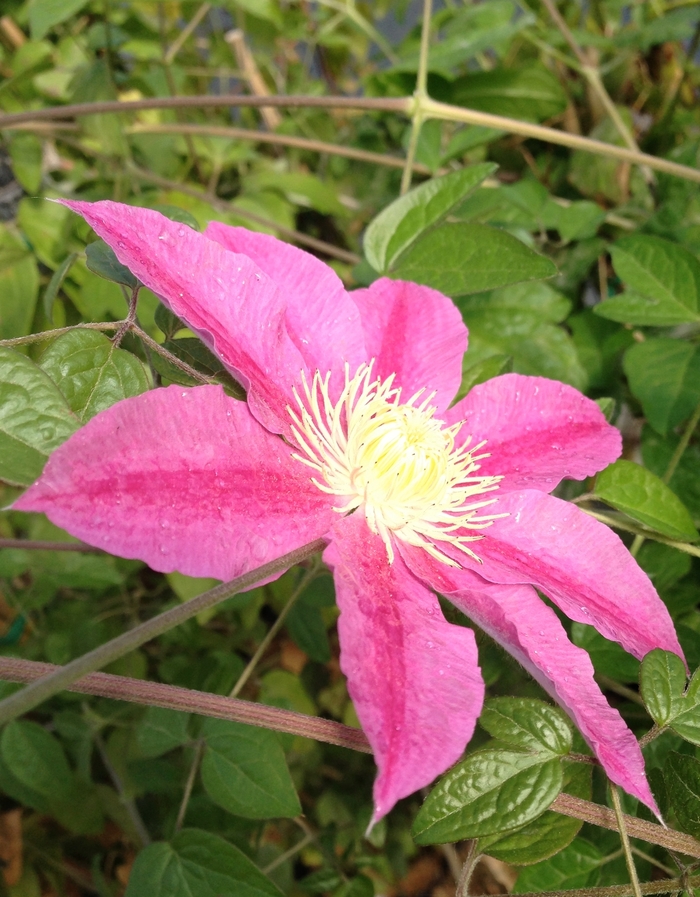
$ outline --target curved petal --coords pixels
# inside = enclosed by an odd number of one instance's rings
[[[611,779],[658,814],[658,810],[645,776],[643,757],[636,738],[624,722],[618,711],[610,706],[594,680],[594,670],[587,652],[572,644],[555,613],[541,601],[532,587],[521,585],[492,585],[471,571],[449,568],[411,547],[401,548],[408,565],[414,573],[440,591],[491,637],[515,657],[572,718]]]
[[[397,385],[403,388],[405,400],[424,386],[428,393],[436,390],[437,394],[433,402],[440,417],[456,394],[462,379],[462,358],[467,347],[467,331],[459,311],[451,300],[434,289],[412,283],[381,278],[373,283],[369,288],[352,291],[351,296],[358,306],[361,315],[368,358],[376,358],[375,372],[382,380],[395,372]]]
[[[352,372],[366,359],[363,334],[358,310],[333,269],[305,251],[266,234],[253,232],[241,227],[232,227],[219,222],[211,222],[204,231],[205,235],[230,251],[248,256],[278,286],[286,304],[286,318],[287,332],[311,371],[319,370],[323,374],[329,371],[334,372],[333,382],[344,385],[344,364],[348,363]]]
[[[93,203],[60,201],[82,216],[139,280],[161,297],[167,306],[191,328],[249,390],[250,411],[272,432],[288,433],[290,421],[286,406],[294,401],[291,387],[305,365],[287,332],[285,320],[285,299],[275,284],[246,256],[231,253],[203,235],[154,211],[106,201]]]
[[[471,546],[484,563],[478,566],[468,559],[463,564],[476,570],[484,578],[493,583],[531,583],[545,593],[572,620],[592,625],[605,637],[618,642],[630,653],[640,659],[655,647],[683,655],[670,616],[649,579],[614,532],[572,504],[534,490],[504,494],[488,509],[488,513],[507,514],[483,531],[485,537]]]
[[[508,373],[476,386],[446,414],[449,423],[465,420],[459,436],[464,439],[471,435],[473,444],[487,440],[485,450],[491,454],[481,464],[480,475],[502,475],[500,490],[540,489],[550,493],[564,477],[582,479],[599,471],[619,457],[622,446],[621,436],[618,430],[609,424],[596,404],[569,385],[543,378]]]
[[[142,559],[155,570],[228,580],[319,537],[328,531],[335,516],[328,497],[311,484],[305,467],[291,457],[291,451],[281,438],[271,435],[251,415],[245,404],[227,397],[220,387],[206,386],[189,389],[173,386],[119,402],[94,418],[52,454],[42,475],[13,505],[19,510],[44,512],[56,524],[90,544],[125,557]]]
[[[333,528],[333,540],[323,556],[334,570],[337,598],[341,613],[338,624],[341,649],[341,667],[348,679],[348,687],[363,728],[371,744],[379,770],[374,787],[375,810],[372,824],[388,813],[397,800],[428,784],[459,758],[471,736],[483,702],[484,688],[479,669],[473,632],[445,621],[435,596],[410,573],[398,555],[390,566],[383,540],[370,532],[361,513],[340,519]]]

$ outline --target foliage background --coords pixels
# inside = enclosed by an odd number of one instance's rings
[[[456,297],[471,333],[462,390],[507,370],[561,379],[595,397],[625,437],[625,464],[588,483],[566,484],[559,492],[611,523],[626,537],[672,612],[692,671],[700,664],[697,529],[700,518],[700,446],[694,433],[700,414],[700,196],[697,177],[679,177],[500,127],[408,116],[380,102],[412,95],[419,67],[420,10],[405,2],[230,0],[218,4],[140,0],[6,0],[0,25],[0,422],[0,489],[3,507],[38,474],[50,449],[101,408],[163,382],[229,381],[216,362],[145,289],[138,295],[138,327],[109,342],[127,313],[130,283],[96,248],[86,259],[87,225],[48,197],[110,198],[155,208],[200,230],[211,218],[270,232],[310,249],[330,263],[350,287],[368,283],[382,270],[424,281]],[[365,839],[374,770],[371,757],[323,742],[174,711],[63,692],[0,733],[0,888],[9,895],[183,895],[247,894],[418,895],[454,895],[463,860],[486,852],[471,890],[555,891],[630,881],[619,835],[530,802],[515,818],[496,810],[486,834],[474,826],[486,798],[526,793],[528,776],[504,781],[483,769],[484,795],[443,827],[444,846],[428,846],[420,795],[407,799]],[[433,14],[426,88],[434,100],[643,151],[698,169],[698,7],[684,0],[563,2],[559,8],[568,28],[537,0],[449,0]],[[356,726],[339,662],[330,577],[311,562],[269,585],[236,596],[113,662],[107,672],[250,700]],[[67,535],[37,516],[0,514],[0,653],[62,665],[213,585],[97,553],[66,550]],[[655,723],[645,749],[652,784],[672,828],[700,837],[700,721],[694,680],[684,697],[685,675],[667,656],[646,661],[640,695],[638,663],[582,624],[569,624],[573,641],[590,651],[601,685],[640,737]],[[548,722],[560,736],[537,746],[539,767],[561,769],[566,793],[605,805],[610,800],[603,774],[569,754],[584,749],[526,674],[483,636],[479,654],[491,697],[518,701],[493,704],[468,752],[471,764],[483,762],[479,749],[535,751],[503,728],[497,712]],[[303,100],[283,108],[193,105],[41,118],[45,109],[70,104],[224,94],[376,98],[377,109],[315,108]],[[435,175],[453,178],[437,191],[441,234],[411,219],[400,204],[376,219],[400,195],[402,177],[416,186]],[[693,870],[687,856],[635,839],[632,849],[640,876],[650,881]],[[500,240],[507,256],[526,246],[555,263],[556,277],[522,249],[521,276],[499,276],[504,256],[487,257]],[[6,116],[30,110],[35,119],[17,124]],[[11,449],[22,414],[22,451]],[[645,814],[625,799],[625,812]],[[17,688],[3,681],[2,697]]]

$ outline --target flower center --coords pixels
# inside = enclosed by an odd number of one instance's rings
[[[337,402],[329,396],[330,372],[323,378],[316,372],[310,385],[302,373],[302,392],[294,391],[299,410],[288,408],[293,423],[292,432],[299,450],[294,457],[318,473],[311,479],[320,490],[343,498],[341,503],[333,509],[343,514],[362,508],[370,529],[384,539],[390,563],[394,557],[392,536],[424,549],[437,559],[451,566],[459,565],[438,547],[449,543],[480,563],[480,559],[466,544],[484,537],[473,532],[489,526],[498,515],[477,515],[477,511],[496,499],[474,499],[498,488],[499,476],[474,476],[487,453],[477,454],[486,442],[469,447],[471,436],[457,449],[454,442],[463,422],[446,427],[443,421],[434,418],[435,410],[430,404],[435,392],[422,399],[425,389],[401,403],[401,389],[393,387],[394,374],[383,381],[372,377],[373,362],[361,365],[352,378],[346,364],[345,385]]]

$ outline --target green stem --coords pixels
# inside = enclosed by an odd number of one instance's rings
[[[236,699],[252,674],[263,655],[281,628],[286,618],[300,596],[308,585],[318,574],[319,566],[318,561],[304,574],[282,610],[242,672],[230,693],[229,698]],[[197,772],[203,756],[204,742],[201,738],[197,745],[187,779],[175,826],[175,833],[179,832],[184,820]]]
[[[610,782],[612,801],[622,845],[632,885],[634,897],[642,897],[640,889],[640,885],[623,815],[617,786]]]
[[[473,839],[468,843],[467,853],[457,885],[456,893],[455,897],[468,897],[469,891],[469,885],[474,871],[479,861],[481,856],[478,851],[478,839]]]
[[[234,595],[283,572],[326,547],[324,540],[318,539],[277,559],[205,592],[185,603],[162,613],[75,660],[0,702],[0,725],[5,723],[31,710],[48,698],[71,685],[83,676],[99,669],[194,616],[200,612],[215,606]]]
[[[420,133],[425,116],[422,111],[422,101],[427,98],[427,82],[429,49],[432,13],[432,0],[424,0],[420,50],[415,96],[417,101],[412,114],[411,131],[407,155],[403,172],[400,190],[401,195],[405,194],[410,187]]]

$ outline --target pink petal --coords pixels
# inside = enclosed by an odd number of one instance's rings
[[[529,585],[492,585],[471,571],[450,568],[435,561],[424,552],[409,547],[401,548],[410,569],[441,592],[492,638],[512,654],[573,719],[610,779],[659,814],[646,779],[642,754],[636,739],[618,712],[610,706],[594,680],[594,670],[587,653],[571,643],[555,613],[545,605]]]
[[[377,358],[375,372],[382,380],[395,372],[397,385],[403,387],[405,400],[422,387],[429,393],[437,389],[437,395],[433,403],[441,415],[457,393],[462,377],[462,358],[467,347],[467,331],[459,311],[451,300],[435,290],[412,283],[380,278],[368,288],[354,291],[351,295],[360,310],[368,358]]]
[[[572,504],[534,490],[505,493],[488,509],[489,513],[508,513],[507,517],[497,520],[483,532],[485,538],[470,545],[484,563],[478,566],[467,558],[465,564],[478,572],[483,578],[495,583],[530,583],[545,593],[571,619],[594,626],[605,637],[618,642],[638,659],[657,647],[683,656],[670,616],[649,579],[614,532]]]
[[[272,432],[288,432],[290,420],[285,406],[294,403],[291,387],[304,367],[303,359],[287,334],[285,319],[285,298],[274,283],[248,257],[228,252],[217,243],[181,224],[171,221],[157,212],[106,201],[94,203],[61,201],[83,216],[97,234],[111,246],[120,261],[132,271],[138,279],[160,296],[168,307],[202,338],[250,391],[249,400],[252,412]]]
[[[286,324],[289,335],[312,372],[317,369],[322,373],[333,371],[335,382],[344,383],[344,363],[348,362],[353,373],[365,358],[364,340],[359,314],[355,305],[333,269],[303,250],[265,234],[253,232],[241,227],[233,227],[217,222],[210,222],[204,234],[230,251],[247,256],[278,286],[286,304]]]
[[[540,489],[550,493],[564,477],[582,479],[599,471],[619,457],[622,445],[620,432],[607,423],[597,404],[568,385],[543,378],[508,373],[476,386],[446,414],[446,419],[451,423],[465,419],[460,435],[463,439],[471,435],[473,445],[487,439],[484,451],[490,452],[490,457],[481,462],[480,474],[504,476],[499,490]]]
[[[281,438],[271,435],[251,415],[245,404],[227,397],[220,387],[206,386],[189,389],[173,386],[119,402],[94,418],[52,454],[41,477],[14,505],[17,510],[45,512],[51,521],[86,542],[125,557],[142,559],[154,570],[229,580],[327,533],[336,515],[327,496],[310,483],[307,469],[291,457],[291,450]]]
[[[338,626],[341,648],[341,664],[359,719],[372,747],[379,770],[374,787],[375,810],[372,824],[388,813],[397,800],[427,785],[460,757],[471,736],[483,702],[484,688],[479,669],[474,635],[470,630],[446,623],[435,596],[412,575],[398,555],[391,566],[388,562],[386,548],[380,537],[371,533],[361,513],[340,519],[333,529],[333,540],[323,557],[334,570],[337,600],[341,611]]]

